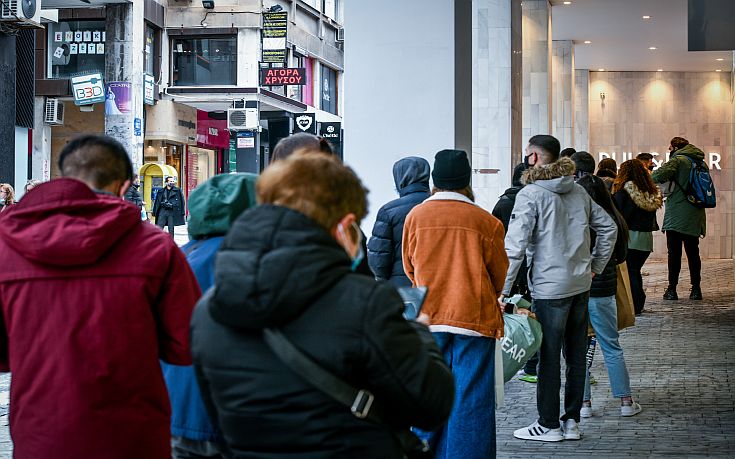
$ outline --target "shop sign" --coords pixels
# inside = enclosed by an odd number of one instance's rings
[[[333,148],[334,152],[338,154],[341,153],[342,147],[341,149],[342,137],[341,122],[320,122],[319,134],[321,137],[329,141]]]
[[[619,165],[623,162],[634,158],[641,153],[625,152],[616,153],[615,151],[608,152],[604,151],[598,151],[598,162],[606,158],[613,158]],[[709,170],[722,170],[721,162],[722,158],[721,154],[716,152],[710,152],[708,155],[708,160],[707,162]],[[670,159],[670,152],[666,152],[664,155],[654,151],[649,152],[653,156],[652,163],[653,161],[654,171]]]
[[[261,70],[261,85],[267,86],[306,85],[306,68],[265,68]]]
[[[139,118],[134,118],[134,135],[137,136],[142,136],[142,120]]]
[[[153,75],[148,74],[144,74],[144,104],[151,105],[155,104],[154,92],[155,88],[155,79]]]
[[[105,93],[102,75],[99,73],[93,73],[84,75],[72,77],[71,80],[72,90],[75,104],[79,106],[93,104],[105,101]]]
[[[316,135],[317,131],[317,126],[315,114],[311,113],[304,113],[295,117],[295,121],[294,132],[297,133],[304,132]]]
[[[286,45],[287,41],[288,19],[288,12],[267,12],[263,14],[262,41],[262,62],[267,63],[286,63],[287,52]]]
[[[105,115],[118,115],[127,114],[132,111],[132,83],[128,82],[111,82],[107,84],[105,111]]]
[[[237,147],[238,149],[245,148],[254,148],[255,146],[255,141],[254,137],[237,137]]]

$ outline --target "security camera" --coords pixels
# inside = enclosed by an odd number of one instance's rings
[[[215,5],[215,4],[214,0],[203,0],[202,3],[203,8],[208,9],[214,9]]]

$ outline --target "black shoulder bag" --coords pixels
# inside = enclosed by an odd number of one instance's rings
[[[368,389],[358,389],[324,369],[292,344],[279,329],[268,328],[264,330],[263,335],[266,343],[279,359],[287,366],[315,387],[350,409],[353,415],[358,418],[367,420],[379,425],[385,426],[389,425],[380,413],[380,408],[374,399],[374,395]],[[410,459],[431,459],[435,457],[427,444],[421,440],[409,430],[392,430],[400,443],[404,453],[404,457]]]

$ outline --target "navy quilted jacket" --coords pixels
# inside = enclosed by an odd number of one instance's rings
[[[429,164],[425,159],[417,157],[408,157],[400,160],[394,164],[393,173],[396,187],[401,197],[387,203],[379,210],[368,246],[368,260],[370,268],[378,279],[388,280],[396,286],[411,286],[410,280],[406,277],[402,263],[402,238],[404,223],[407,215],[413,208],[429,197],[429,179],[430,169]]]

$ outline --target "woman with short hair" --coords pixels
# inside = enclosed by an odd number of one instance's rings
[[[395,432],[409,434],[408,427],[434,428],[444,423],[452,407],[454,388],[452,375],[426,326],[403,319],[403,301],[392,286],[353,272],[364,256],[358,225],[367,212],[366,191],[356,174],[334,157],[324,154],[296,153],[267,167],[256,184],[257,206],[243,213],[233,224],[221,246],[215,262],[214,285],[193,313],[191,336],[192,352],[203,399],[213,421],[220,427],[230,457],[291,458],[400,458],[404,455]],[[329,373],[374,397],[370,406],[392,425],[379,424],[352,414],[351,409],[305,379],[299,371],[281,361],[264,339],[265,330],[280,330],[290,343]]]

